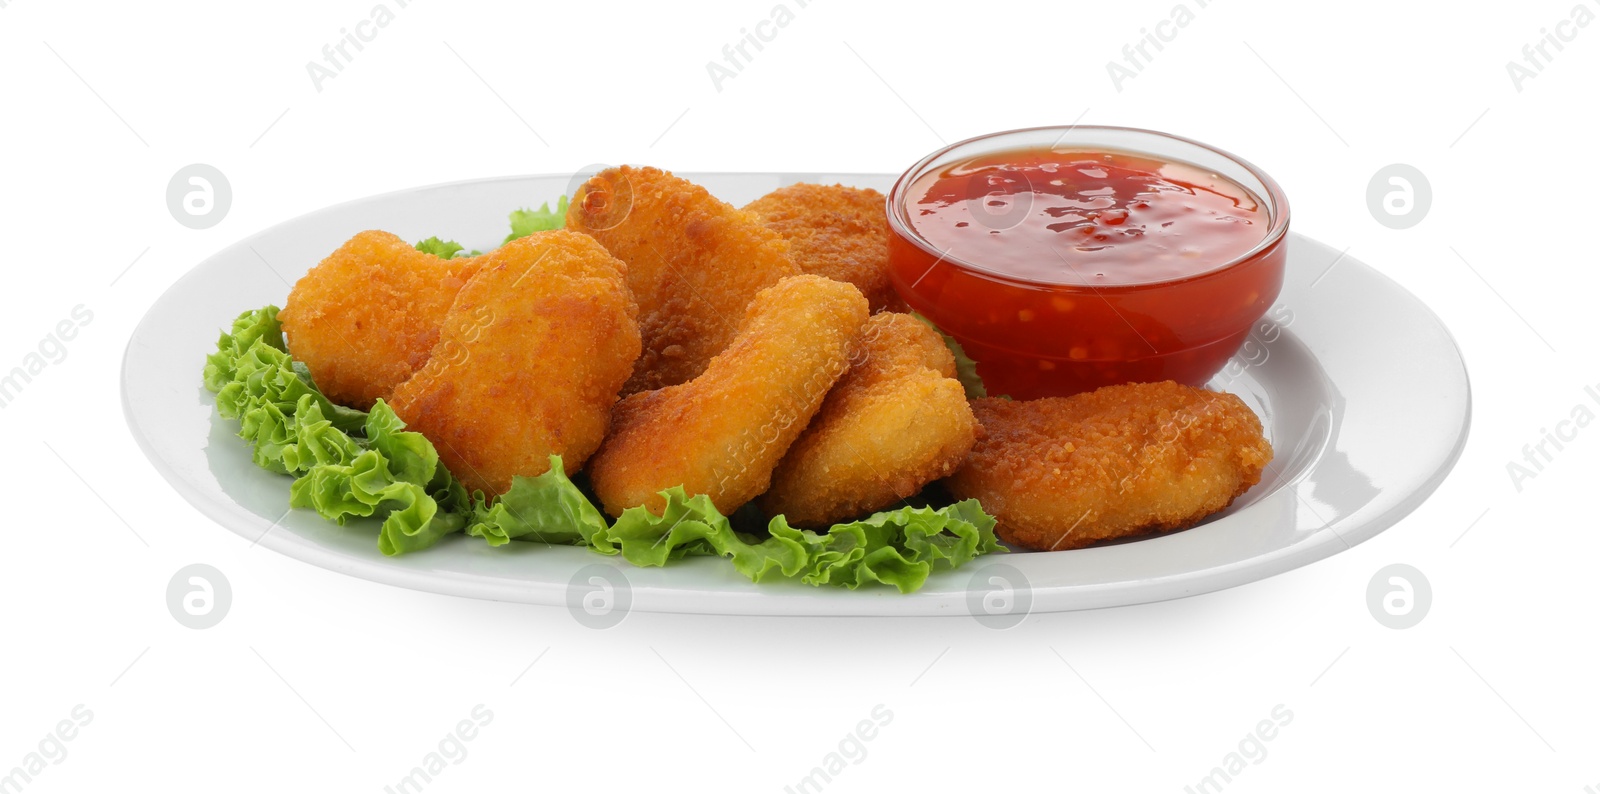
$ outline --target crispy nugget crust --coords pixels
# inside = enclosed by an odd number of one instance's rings
[[[1226,507],[1256,483],[1273,454],[1257,417],[1238,397],[1168,382],[1107,386],[1091,393],[1021,402],[990,398],[974,400],[972,406],[985,434],[947,485],[958,498],[976,498],[999,521],[998,534],[1007,542],[1038,550],[1074,549],[1107,539],[1187,527]]]
[[[448,260],[420,251],[388,232],[368,231],[356,235],[296,282],[279,317],[294,358],[305,363],[318,387],[334,402],[366,410],[424,365],[438,338],[439,327],[462,285],[477,272],[482,257]]]
[[[577,190],[568,210],[567,227],[591,235],[628,266],[628,282],[638,302],[644,350],[625,394],[684,383],[701,374],[713,358],[728,346],[738,329],[738,321],[756,293],[799,271],[789,256],[789,243],[762,224],[760,218],[716,199],[703,188],[658,169],[623,166],[602,171]]]
[[[873,315],[861,332],[851,368],[832,389],[820,411],[774,472],[771,489],[761,498],[761,506],[768,515],[784,514],[792,525],[822,527],[891,505],[920,491],[929,482],[952,474],[974,445],[976,424],[960,383],[954,379],[956,368],[952,354],[935,331],[909,315],[889,312]]]
[[[625,265],[585,235],[562,230],[539,233],[514,241],[483,257],[482,270],[462,288],[443,324],[438,343],[425,367],[395,390],[392,402],[398,416],[433,442],[446,466],[469,488],[496,495],[509,489],[513,475],[536,476],[549,470],[548,455],[560,454],[567,473],[577,472],[603,440],[617,396],[640,351],[636,306],[625,284]]]
[[[767,489],[773,469],[821,405],[831,386],[848,367],[851,346],[868,316],[867,302],[853,286],[810,275],[787,278],[754,297],[732,342],[693,382],[629,396],[617,405],[611,431],[588,467],[592,484],[607,512],[616,517],[626,508],[643,505],[658,513],[665,507],[659,491],[681,484],[689,494],[706,494],[723,514],[729,514]]]
[[[744,209],[759,214],[769,227],[791,242],[791,256],[802,271],[854,284],[868,300],[873,312],[883,310],[904,311],[908,310],[890,282],[888,264],[889,229],[884,195],[875,190],[803,183],[780,188],[746,205]]]

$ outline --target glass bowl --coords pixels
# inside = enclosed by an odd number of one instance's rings
[[[888,196],[891,280],[908,305],[960,342],[977,364],[989,393],[1020,399],[1069,395],[1116,383],[1170,380],[1201,386],[1224,366],[1275,300],[1282,285],[1289,214],[1287,198],[1274,180],[1243,159],[1198,142],[1154,131],[1110,126],[1031,127],[990,134],[952,144],[923,158],[900,177]],[[914,185],[934,171],[987,155],[1041,149],[1064,153],[1101,152],[1127,155],[1189,166],[1250,193],[1266,216],[1266,236],[1241,256],[1198,250],[1184,276],[1134,283],[1103,284],[1023,278],[933,244],[916,230],[908,209]]]

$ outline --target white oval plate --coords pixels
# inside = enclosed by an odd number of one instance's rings
[[[464,182],[409,190],[338,205],[281,224],[213,255],[176,283],[151,308],[131,337],[123,365],[123,404],[132,433],[157,470],[202,513],[248,540],[318,566],[397,586],[452,595],[541,604],[568,604],[569,586],[586,565],[611,566],[625,575],[634,609],[692,613],[786,615],[937,615],[995,611],[1056,611],[1151,602],[1213,591],[1264,578],[1321,559],[1375,536],[1417,507],[1447,475],[1465,443],[1470,417],[1470,388],[1463,361],[1447,329],[1421,302],[1386,277],[1320,243],[1291,235],[1285,288],[1266,321],[1212,386],[1239,394],[1261,417],[1277,455],[1260,483],[1224,512],[1184,532],[1083,550],[990,555],[958,571],[935,574],[920,592],[903,596],[887,588],[815,588],[792,582],[751,584],[719,558],[686,559],[662,569],[640,568],[578,548],[518,543],[495,549],[474,538],[454,536],[427,551],[388,559],[378,552],[374,520],[337,527],[306,510],[287,509],[290,479],[255,467],[234,423],[218,417],[200,371],[220,332],[241,311],[284,302],[292,282],[359,230],[383,228],[411,241],[436,235],[487,250],[503,238],[510,210],[552,200],[569,190],[568,177],[534,176]],[[736,206],[793,182],[841,182],[888,191],[890,175],[741,173],[684,175]]]

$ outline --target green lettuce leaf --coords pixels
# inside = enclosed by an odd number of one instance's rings
[[[566,475],[560,456],[551,455],[549,471],[537,477],[514,476],[509,492],[492,501],[475,493],[472,523],[467,530],[468,535],[484,538],[491,546],[500,546],[514,539],[530,540],[553,545],[590,546],[599,553],[615,554],[616,550],[607,537],[607,522],[603,515]]]
[[[681,486],[661,492],[667,503],[660,517],[642,506],[625,510],[607,534],[620,549],[623,558],[637,566],[660,566],[686,555],[715,555],[728,558],[739,572],[754,582],[760,582],[775,570],[784,577],[791,577],[805,570],[810,558],[806,544],[795,538],[775,535],[759,541],[752,537],[735,532],[727,518],[722,515],[705,495],[687,496]]]
[[[993,531],[997,521],[982,510],[977,501],[970,499],[937,509],[929,507],[907,507],[878,513],[859,521],[834,525],[823,536],[789,528],[782,516],[774,518],[768,529],[775,537],[794,534],[809,535],[810,561],[800,580],[811,585],[832,584],[854,589],[872,581],[893,586],[905,594],[920,589],[932,572],[957,568],[976,557],[1003,549]]]
[[[445,259],[452,259],[459,255],[468,256],[474,256],[480,253],[475,251],[462,255],[465,247],[454,241],[445,241],[436,236],[416,243],[414,247],[418,250]]]
[[[280,473],[299,474],[315,463],[330,460],[347,460],[355,455],[344,433],[362,427],[367,414],[331,403],[297,368],[285,349],[277,307],[272,306],[241,314],[233,323],[232,332],[220,336],[216,352],[207,356],[203,377],[206,388],[215,393],[220,415],[241,421],[240,436],[252,443],[252,458],[257,465]]]
[[[290,506],[314,508],[320,515],[342,525],[351,516],[384,515],[378,548],[391,555],[428,547],[444,535],[463,529],[471,503],[464,489],[440,463],[435,448],[421,434],[403,431],[404,424],[382,400],[368,413],[336,405],[318,391],[301,364],[292,360],[285,347],[277,306],[241,314],[206,361],[203,377],[206,388],[216,393],[219,414],[240,421],[239,435],[251,444],[253,462],[267,470],[301,476],[290,486]]]
[[[369,414],[366,426],[368,447],[347,463],[317,464],[290,486],[290,507],[311,508],[323,517],[343,526],[349,518],[384,514],[379,540],[379,551],[390,556],[431,547],[444,536],[462,530],[467,522],[466,506],[470,503],[463,487],[440,465],[436,449],[419,433],[403,431],[404,424],[384,401],[379,400]]]
[[[550,471],[536,478],[515,478],[513,487],[501,500],[486,504],[480,501],[467,534],[482,537],[495,546],[517,539],[564,545],[587,546],[598,553],[621,556],[636,567],[660,567],[685,556],[718,556],[728,559],[737,572],[758,583],[770,577],[800,579],[804,584],[841,586],[853,589],[868,583],[883,583],[908,594],[920,588],[932,572],[956,568],[983,554],[1003,550],[994,534],[995,520],[982,511],[975,499],[938,508],[908,507],[878,513],[859,521],[836,525],[824,533],[792,528],[781,515],[770,520],[765,539],[738,532],[705,495],[688,496],[680,486],[660,492],[667,502],[660,516],[641,506],[628,509],[608,528],[602,514],[564,473],[558,456],[552,456]]]
[[[564,228],[568,205],[567,196],[560,196],[554,210],[550,209],[548,202],[542,204],[538,210],[524,209],[513,211],[510,216],[511,232],[502,243],[507,243],[537,232]]]
[[[768,537],[761,539],[736,531],[704,495],[689,497],[678,487],[661,492],[668,504],[660,517],[640,506],[625,511],[608,533],[627,561],[640,566],[660,566],[685,555],[717,555],[729,559],[737,571],[756,583],[775,572],[785,578],[799,577],[804,584],[842,586],[853,589],[867,583],[883,583],[907,594],[921,588],[931,572],[959,567],[977,556],[1002,549],[994,534],[995,520],[982,511],[974,499],[939,508],[911,507],[877,513],[860,521],[834,525],[825,534],[790,527],[783,516],[774,517],[768,524]]]
[[[276,451],[276,458],[287,473],[308,471],[318,465],[349,463],[361,452],[361,444],[324,417],[322,408],[313,395],[308,394],[300,397],[292,416],[294,431],[289,436],[293,438]],[[257,453],[263,448],[257,445]]]

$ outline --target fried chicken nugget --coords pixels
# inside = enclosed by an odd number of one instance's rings
[[[788,242],[762,224],[759,217],[718,200],[701,187],[657,168],[621,166],[596,174],[575,192],[568,210],[567,227],[591,235],[628,266],[628,282],[638,302],[644,351],[624,392],[629,393],[684,383],[701,374],[714,356],[724,351],[738,330],[738,319],[756,293],[800,272],[790,258]]]
[[[443,323],[438,342],[425,366],[393,392],[392,406],[399,417],[434,443],[445,465],[469,489],[498,495],[510,489],[513,475],[536,476],[549,470],[549,454],[561,454],[566,474],[577,472],[602,441],[619,391],[640,352],[637,309],[625,282],[626,266],[585,235],[558,229],[518,239],[483,257],[481,271],[463,287]]]
[[[999,522],[997,532],[1004,541],[1036,550],[1074,549],[1112,538],[1187,527],[1224,508],[1258,482],[1273,453],[1256,415],[1236,396],[1167,382],[1107,386],[1087,394],[1016,402],[989,397],[972,401],[974,411],[985,432],[959,471],[945,483],[957,498],[975,497]]]
[[[888,506],[918,492],[931,481],[948,476],[958,467],[974,444],[976,423],[956,374],[955,359],[937,332],[911,315],[890,312],[874,315],[863,328],[850,369],[834,387],[815,418],[785,456],[774,473],[771,489],[761,498],[760,505],[768,515],[784,514],[793,526],[822,527]]]
[[[296,282],[279,316],[294,358],[305,363],[317,387],[334,402],[366,410],[423,366],[438,339],[440,325],[463,285],[478,271],[480,257],[448,260],[420,251],[391,233],[367,230],[352,238]]]
[[[796,265],[804,272],[854,284],[868,300],[872,311],[909,311],[890,282],[888,265],[889,229],[884,195],[875,190],[805,183],[799,183],[780,188],[746,205],[743,209],[759,214],[768,227],[791,242],[790,254]]]
[[[767,489],[773,469],[824,401],[832,385],[848,367],[851,347],[868,315],[867,302],[853,286],[816,276],[790,277],[755,295],[731,344],[692,382],[629,396],[617,405],[610,433],[589,465],[590,480],[606,511],[615,517],[627,508],[642,505],[658,513],[665,507],[660,491],[680,484],[690,494],[706,494],[720,511],[728,515]]]

